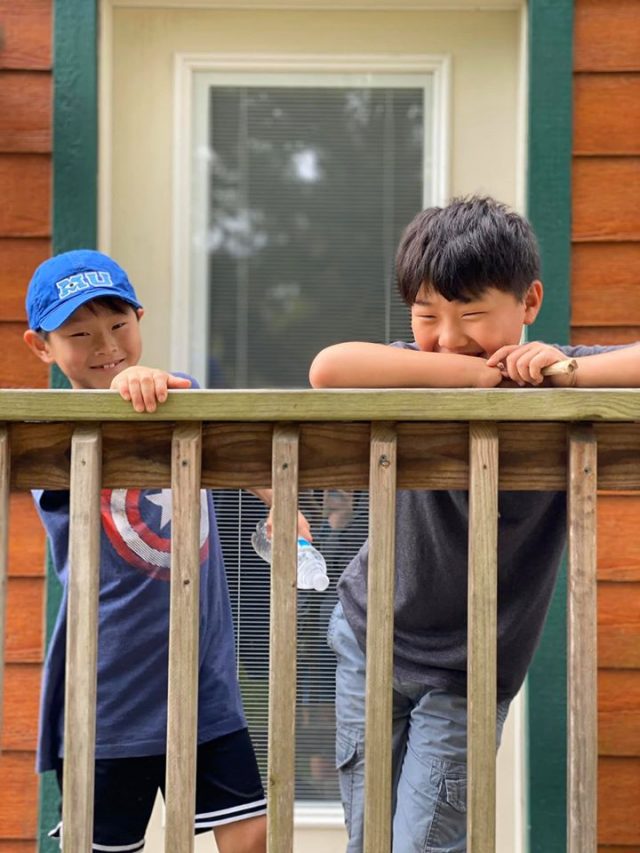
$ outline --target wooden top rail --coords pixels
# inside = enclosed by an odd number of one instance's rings
[[[488,390],[462,389],[290,390],[171,391],[168,400],[153,414],[138,414],[113,391],[0,390],[0,421],[132,421],[295,421],[580,421],[640,421],[640,391],[632,389],[505,389]]]

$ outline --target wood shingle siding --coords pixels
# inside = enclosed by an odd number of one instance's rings
[[[51,253],[52,131],[52,0],[0,0],[0,227],[0,379],[0,387],[47,387],[48,371],[29,354],[21,340],[25,327],[24,296],[33,269]],[[35,753],[40,672],[43,657],[44,537],[29,494],[12,494],[11,509],[4,721],[0,759],[0,853],[35,853],[38,817],[38,778],[35,772]]]
[[[576,343],[625,343],[640,340],[640,205],[637,198],[640,185],[640,3],[636,0],[575,0],[574,53],[572,315],[572,340]],[[598,680],[599,776],[598,831],[599,853],[631,853],[640,849],[640,601],[640,541],[637,535],[640,495],[601,494],[598,504]]]

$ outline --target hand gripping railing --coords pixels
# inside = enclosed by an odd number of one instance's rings
[[[0,617],[4,619],[7,566],[9,488],[71,488],[64,785],[64,853],[85,853],[90,847],[93,801],[98,583],[99,501],[101,487],[173,487],[173,500],[167,760],[167,852],[188,853],[193,850],[198,648],[199,494],[200,487],[274,486],[274,534],[271,607],[268,787],[268,844],[270,853],[291,853],[293,840],[296,619],[296,510],[298,487],[370,488],[370,539],[367,647],[365,853],[389,853],[391,829],[391,698],[395,516],[395,488],[469,489],[468,851],[489,853],[495,849],[495,776],[497,528],[497,490],[567,490],[569,510],[569,612],[568,853],[596,853],[596,573],[595,518],[596,485],[610,489],[640,489],[640,392],[562,390],[175,392],[155,415],[135,415],[127,404],[108,392],[0,391]]]

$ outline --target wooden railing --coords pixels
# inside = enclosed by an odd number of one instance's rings
[[[199,488],[274,487],[274,528],[271,611],[268,788],[268,841],[270,853],[290,853],[293,844],[296,623],[296,508],[299,487],[370,488],[370,537],[367,650],[365,845],[366,853],[389,853],[391,818],[391,692],[396,489],[470,489],[469,553],[468,794],[468,851],[483,853],[495,850],[495,783],[497,511],[498,490],[566,490],[569,497],[569,602],[568,850],[572,853],[596,853],[596,576],[595,517],[596,489],[640,489],[640,391],[526,390],[282,391],[175,391],[155,415],[136,415],[127,404],[108,392],[0,391],[0,615],[5,613],[9,489],[71,489],[70,550],[65,721],[64,823],[66,853],[83,853],[90,848],[93,801],[100,488],[173,488],[166,851],[192,852],[198,655]]]

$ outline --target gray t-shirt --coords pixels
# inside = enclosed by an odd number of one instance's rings
[[[396,509],[396,557],[394,623],[394,671],[397,677],[466,695],[468,500],[468,491],[436,491],[398,490]],[[566,501],[564,492],[511,492],[499,494],[498,553],[498,700],[511,699],[522,684],[541,634],[552,594],[565,541]],[[344,571],[337,589],[348,621],[363,651],[366,647],[366,619],[368,552],[368,540]],[[616,347],[562,347],[558,347],[569,357],[585,356],[607,351]],[[416,345],[399,342],[393,345],[416,350]]]

